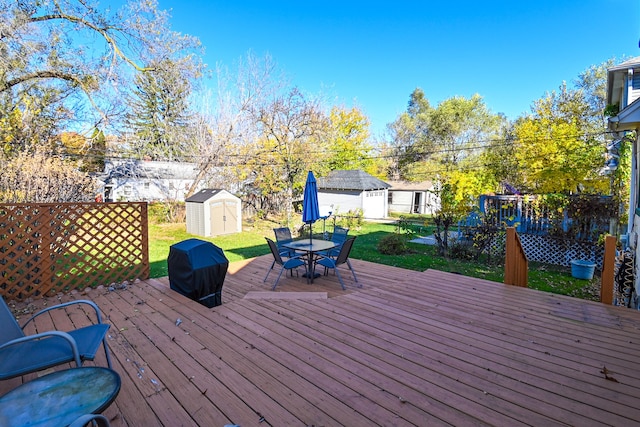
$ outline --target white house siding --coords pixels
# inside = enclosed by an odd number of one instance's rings
[[[631,71],[628,75],[628,80],[627,84],[628,90],[627,99],[625,105],[629,105],[630,104],[637,99],[640,98],[640,68],[636,68],[631,70]]]
[[[320,206],[332,206],[334,214],[345,214],[351,210],[362,209],[362,200],[360,196],[362,192],[361,191],[329,190],[322,190],[318,192],[318,202]]]
[[[434,185],[429,181],[417,182],[395,181],[388,182],[391,186],[388,190],[389,212],[402,213],[432,214],[439,209],[439,198],[434,191]]]
[[[112,159],[106,159],[104,175],[104,199],[108,201],[164,201],[183,200],[197,173],[197,165],[192,163]]]
[[[378,219],[387,217],[388,208],[387,199],[388,195],[386,189],[382,190],[355,191],[335,190],[323,190],[318,192],[318,201],[320,206],[331,206],[334,214],[345,214],[349,211],[362,210],[364,219]]]
[[[109,184],[105,186],[105,192],[109,192],[109,199],[115,201],[157,201],[184,200],[186,192],[191,184],[192,180],[176,179],[150,179],[128,178],[116,178]]]
[[[432,192],[428,191],[424,193],[424,202],[423,211],[420,213],[427,214],[433,214],[440,209],[440,205],[439,198]]]
[[[637,183],[638,175],[639,177],[638,165],[640,165],[640,150],[638,150],[638,145],[639,139],[636,135],[636,141],[633,147],[634,155],[634,160],[632,166],[632,180],[630,200],[630,210],[629,214],[632,219],[632,225],[628,231],[627,241],[628,247],[635,253],[634,278],[634,287],[637,295],[640,295],[640,246],[639,242],[640,218],[638,214],[640,206],[639,196],[638,192],[640,189]],[[640,309],[636,302],[636,308]]]
[[[621,132],[636,131],[636,139],[632,147],[633,151],[630,184],[629,219],[627,238],[627,246],[635,254],[634,285],[636,296],[640,293],[640,255],[639,232],[640,228],[639,203],[640,191],[638,167],[640,163],[640,155],[638,135],[640,130],[640,102],[639,98],[640,92],[640,57],[636,57],[608,69],[607,90],[607,105],[620,105],[618,115],[609,119],[609,129],[615,132]],[[639,309],[637,299],[632,305]]]
[[[390,212],[403,213],[434,214],[439,208],[439,202],[437,196],[433,193],[429,191],[415,191],[393,190],[389,190],[389,198],[390,200],[388,209]],[[416,194],[419,194],[420,202],[418,206],[415,206],[414,201],[415,203]]]
[[[389,193],[391,201],[388,208],[390,212],[403,213],[411,213],[413,205],[413,191],[390,191]]]

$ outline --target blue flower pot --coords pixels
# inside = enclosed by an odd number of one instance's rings
[[[591,280],[593,277],[595,269],[596,264],[590,261],[580,260],[571,260],[571,266],[572,276],[575,278],[587,280]]]

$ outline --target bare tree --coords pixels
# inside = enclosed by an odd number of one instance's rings
[[[227,68],[218,65],[216,72],[218,79],[217,91],[215,94],[210,91],[204,94],[198,109],[199,113],[195,123],[193,136],[198,153],[198,174],[188,192],[187,197],[195,192],[204,180],[218,180],[218,182],[228,182],[232,177],[232,168],[238,165],[239,153],[244,152],[242,147],[253,146],[258,137],[255,119],[252,113],[270,96],[280,88],[284,80],[277,75],[277,66],[269,55],[259,59],[250,52],[245,59],[239,63],[236,76],[232,78]],[[211,173],[215,169],[215,174]]]
[[[254,186],[264,194],[274,193],[278,190],[284,192],[287,222],[291,222],[294,196],[301,193],[305,175],[317,161],[315,153],[321,153],[322,135],[326,134],[329,125],[327,117],[317,100],[306,98],[295,86],[287,92],[278,95],[251,112],[257,123],[260,134],[256,148],[246,160],[253,178]]]

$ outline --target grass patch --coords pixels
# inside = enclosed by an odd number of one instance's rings
[[[378,252],[377,245],[381,238],[396,231],[395,224],[364,222],[359,229],[349,231],[349,235],[358,236],[351,254],[352,258],[419,271],[430,269],[459,273],[467,276],[502,282],[504,278],[504,266],[503,261],[489,263],[484,260],[472,261],[444,258],[437,255],[435,246],[412,243],[408,243],[409,253],[398,255],[385,255]],[[162,277],[168,275],[166,261],[172,244],[191,238],[207,240],[222,248],[230,262],[246,259],[268,254],[269,250],[264,237],[273,238],[273,228],[280,224],[266,220],[243,224],[243,232],[229,235],[207,238],[187,234],[185,223],[171,224],[149,223],[151,277]],[[563,267],[531,262],[529,270],[529,288],[586,299],[599,300],[599,276],[590,281],[576,279],[571,276],[569,267]]]

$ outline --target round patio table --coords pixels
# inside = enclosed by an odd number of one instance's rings
[[[51,373],[25,383],[12,390],[0,398],[0,425],[4,427],[25,426],[43,427],[48,426],[54,427],[67,426],[81,416],[88,414],[98,414],[108,407],[116,397],[120,389],[121,383],[119,375],[111,369],[91,366],[68,369]]]
[[[302,239],[286,243],[282,245],[283,247],[297,251],[306,252],[307,261],[308,261],[307,273],[306,274],[311,283],[313,283],[314,278],[319,276],[319,274],[315,273],[314,257],[315,253],[327,251],[336,247],[337,243],[320,239]]]

